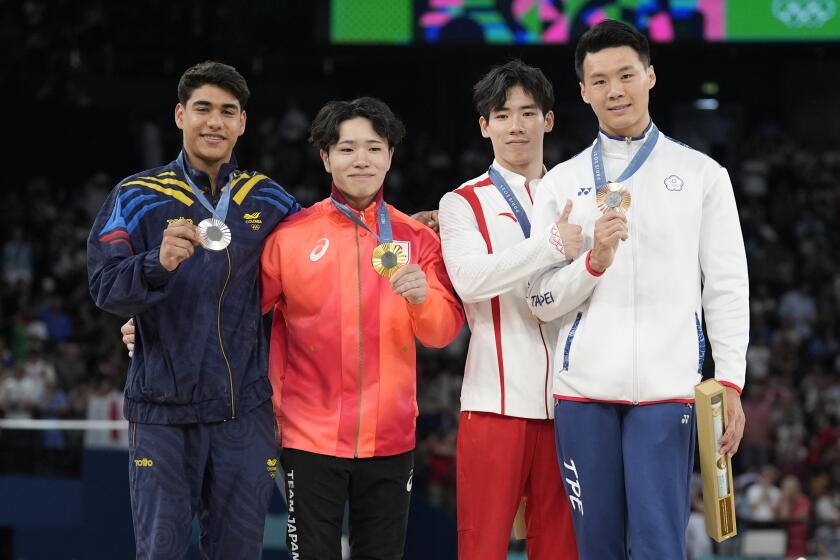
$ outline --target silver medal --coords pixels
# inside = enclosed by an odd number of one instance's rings
[[[202,245],[205,249],[213,251],[221,251],[228,247],[231,241],[231,232],[229,227],[223,222],[215,218],[207,218],[199,223],[197,227],[200,235]]]

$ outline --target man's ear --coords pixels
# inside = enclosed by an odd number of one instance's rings
[[[545,116],[545,133],[549,132],[553,129],[555,118],[555,116],[552,110],[549,110]]]
[[[652,89],[656,83],[656,76],[653,65],[649,65],[646,72],[648,81],[648,90]]]
[[[579,82],[580,90],[581,97],[586,104],[590,104],[590,101],[586,92],[586,90],[585,86],[583,82]]]
[[[479,124],[482,137],[489,138],[490,136],[488,129],[488,123],[484,116],[479,116]]]
[[[175,108],[174,115],[176,125],[179,129],[183,130],[184,117],[184,113],[185,109],[181,103],[177,103]]]
[[[325,169],[327,173],[332,173],[329,158],[329,153],[322,149],[318,151],[322,161]]]

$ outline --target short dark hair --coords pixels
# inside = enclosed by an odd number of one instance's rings
[[[234,67],[220,62],[212,61],[204,61],[187,69],[180,78],[178,86],[178,98],[181,105],[186,105],[194,90],[208,84],[216,86],[230,93],[239,101],[242,110],[246,107],[250,94],[246,80]]]
[[[648,67],[651,61],[649,40],[633,27],[625,23],[615,20],[604,20],[591,28],[582,35],[577,44],[575,51],[575,70],[579,81],[583,81],[583,63],[585,56],[589,53],[595,53],[608,48],[627,46],[635,50],[644,66]]]
[[[553,109],[554,97],[553,87],[542,71],[538,68],[526,64],[518,59],[513,59],[502,65],[494,67],[473,86],[473,102],[478,113],[487,119],[492,111],[501,109],[505,104],[509,90],[516,86],[521,86],[525,92],[532,96],[544,114]]]
[[[340,125],[345,121],[361,117],[370,121],[376,134],[385,139],[389,147],[394,147],[402,141],[406,133],[404,125],[395,115],[388,105],[379,99],[371,97],[361,97],[350,101],[339,100],[328,102],[318,113],[311,126],[311,134],[309,140],[321,149],[326,151],[338,142]]]

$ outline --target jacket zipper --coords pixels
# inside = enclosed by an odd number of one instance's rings
[[[217,329],[220,349],[228,371],[230,391],[230,397],[231,415],[230,419],[236,418],[236,409],[234,395],[234,384],[231,366],[225,351],[222,333],[222,300],[232,272],[232,265],[229,251],[226,247],[225,252],[227,257],[228,265],[228,273],[218,300],[217,315]]]
[[[637,368],[637,316],[636,293],[636,285],[635,287],[637,264],[636,259],[637,255],[635,237],[636,228],[631,226],[630,231],[632,272],[631,279],[631,285],[633,316],[633,346],[632,379],[633,383],[632,392],[632,403],[635,405],[639,404],[639,384]],[[628,162],[631,158],[631,154],[632,138],[627,137],[626,141]],[[639,193],[635,193],[637,197]],[[638,205],[638,197],[636,202]]]
[[[538,327],[540,332],[541,338],[545,351],[546,366],[545,371],[544,402],[546,409],[546,419],[550,418],[549,409],[549,392],[550,362],[549,353],[542,328],[541,323]]]
[[[359,454],[359,442],[361,426],[361,420],[363,385],[363,361],[362,357],[363,345],[363,326],[362,303],[361,256],[360,250],[359,231],[359,226],[356,225],[357,272],[358,284],[359,310],[359,327],[358,331],[359,341],[358,357],[359,377],[359,394],[358,405],[357,428],[354,453],[354,458],[358,458]],[[360,212],[361,219],[364,223],[364,211]]]

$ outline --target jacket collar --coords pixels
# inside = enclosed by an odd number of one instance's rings
[[[189,162],[189,157],[184,149],[184,159],[186,171],[194,183],[206,193],[210,193],[210,179],[207,173],[196,168]],[[231,158],[230,162],[223,164],[219,171],[216,181],[217,186],[224,186],[227,177],[232,173],[238,169],[238,163],[235,155],[231,153]]]
[[[376,212],[380,204],[385,204],[383,196],[384,187],[380,187],[375,198],[364,210],[364,219],[366,224],[376,231],[377,227],[377,221]],[[358,213],[358,211],[350,207],[346,199],[341,193],[333,181],[331,188],[331,197],[325,200],[327,212],[341,220],[346,220],[350,223],[353,223],[337,209],[332,203],[330,199],[331,198],[349,207]]]
[[[516,186],[526,188],[530,194],[532,189],[540,182],[542,178],[547,172],[547,167],[543,164],[541,177],[527,182],[524,176],[504,168],[495,158],[492,163],[492,167],[497,170],[511,187]]]
[[[602,142],[606,140],[610,140],[626,142],[634,142],[641,141],[645,140],[650,133],[653,127],[653,123],[652,118],[649,123],[640,136],[628,137],[618,136],[612,135],[603,130],[604,129],[599,128],[599,133],[602,137]]]

